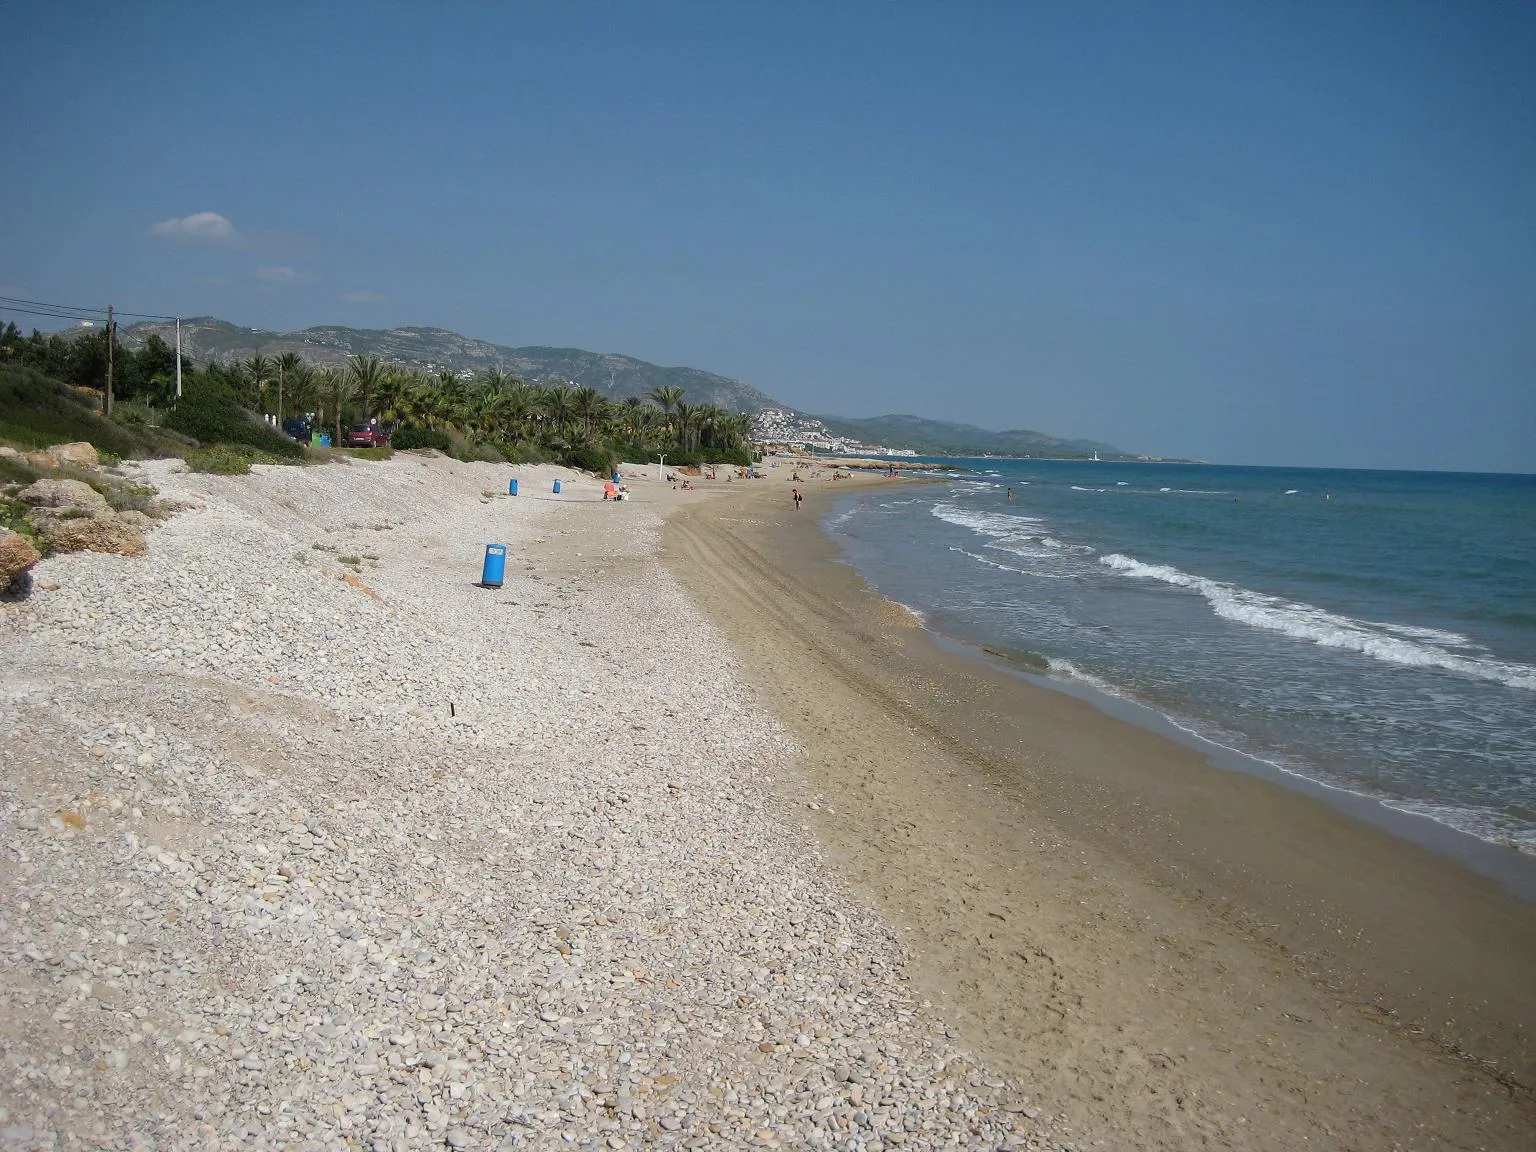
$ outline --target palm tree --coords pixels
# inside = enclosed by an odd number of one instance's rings
[[[303,362],[296,352],[288,351],[278,356],[275,363],[278,384],[277,405],[277,418],[280,427],[283,419],[283,406],[285,378],[291,379]]]
[[[564,438],[574,415],[574,408],[571,389],[562,383],[556,383],[544,390],[540,406],[545,416],[553,426],[557,438]]]
[[[356,394],[357,387],[357,379],[349,370],[333,367],[326,367],[321,374],[321,385],[322,395],[332,405],[335,434],[334,444],[341,445],[341,407]]]
[[[318,407],[319,391],[317,376],[313,368],[301,360],[290,373],[288,391],[297,412],[302,413],[309,411],[312,405]]]
[[[374,399],[379,417],[384,421],[398,421],[401,417],[402,404],[410,384],[410,374],[403,369],[390,367],[385,369],[377,386]]]
[[[362,407],[362,419],[365,423],[370,418],[372,395],[383,379],[385,367],[377,356],[352,355],[347,362],[347,370],[356,384]]]
[[[618,404],[618,417],[629,439],[638,444],[640,440],[645,417],[646,407],[643,401],[637,396],[627,396]]]
[[[668,417],[683,401],[686,392],[683,388],[675,386],[660,386],[651,390],[648,394],[648,398],[658,405]]]
[[[573,416],[581,422],[583,438],[590,441],[598,425],[604,422],[607,417],[608,404],[605,398],[594,388],[583,386],[572,391],[571,396]]]
[[[246,376],[258,405],[264,410],[264,391],[271,379],[272,363],[266,356],[258,354],[246,360],[243,365]]]
[[[694,425],[697,418],[697,412],[694,406],[688,405],[685,401],[678,400],[674,408],[674,423],[679,450],[683,452],[690,451],[690,430]]]

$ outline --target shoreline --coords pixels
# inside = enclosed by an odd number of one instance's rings
[[[1536,903],[1536,854],[1481,838],[1425,813],[1399,811],[1381,797],[1323,781],[1283,767],[1185,728],[1148,704],[1098,688],[1091,683],[1047,674],[1010,660],[1005,656],[934,629],[924,621],[921,627],[942,647],[950,648],[1037,687],[1085,701],[1100,712],[1192,750],[1215,768],[1246,774],[1321,801],[1350,818],[1441,855],[1497,883],[1510,895],[1528,903]]]
[[[1531,1095],[1536,1027],[1536,911],[1454,861],[1360,821],[1300,790],[1212,765],[1198,752],[967,652],[948,652],[898,607],[875,596],[820,529],[820,516],[837,492],[813,485],[800,516],[782,509],[725,527],[730,499],[675,513],[665,531],[670,565],[734,645],[767,704],[802,744],[801,783],[826,799],[808,815],[839,871],[903,927],[929,993],[962,1021],[964,1039],[1008,1072],[1036,1076],[1040,1098],[1084,1136],[1172,1149],[1209,1137],[1245,1147],[1293,1147],[1302,1139],[1411,1147],[1526,1147],[1536,1127]],[[706,574],[751,571],[752,580],[713,587]]]

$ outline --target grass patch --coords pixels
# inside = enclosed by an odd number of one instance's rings
[[[188,450],[184,457],[189,468],[195,472],[223,475],[244,475],[250,473],[251,458],[227,445],[218,445],[213,447]]]
[[[87,441],[102,454],[118,458],[178,455],[189,441],[149,425],[127,426],[99,415],[89,393],[84,393],[34,370],[16,365],[0,365],[0,440],[26,450],[42,449],[58,443]]]
[[[26,518],[27,506],[7,499],[0,499],[0,526],[17,533],[30,542],[36,550],[46,556],[48,550],[45,542],[36,529]]]
[[[360,570],[362,561],[361,557],[354,555],[347,555],[337,557],[339,563],[350,566],[356,570]]]

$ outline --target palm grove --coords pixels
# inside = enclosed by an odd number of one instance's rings
[[[197,369],[183,356],[183,398],[174,395],[175,352],[153,334],[137,350],[112,344],[114,390],[124,417],[178,425],[178,410],[219,401],[282,420],[303,414],[340,440],[345,426],[375,418],[396,430],[396,443],[435,443],[462,457],[527,462],[549,460],[604,471],[619,459],[644,460],[663,452],[673,464],[749,464],[750,417],[709,404],[689,404],[681,387],[662,387],[613,402],[594,388],[557,381],[534,384],[493,367],[467,379],[446,369],[435,373],[385,363],[375,356],[354,355],[343,365],[315,366],[293,351],[228,363],[212,361]],[[108,340],[106,332],[22,336],[12,324],[0,330],[0,363],[21,365],[76,387],[103,388]]]

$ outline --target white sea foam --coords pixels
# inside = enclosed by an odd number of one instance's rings
[[[1115,685],[1081,669],[1069,660],[1056,657],[1047,657],[1047,666],[1050,671],[1064,677],[1084,683],[1106,695],[1121,699],[1132,700],[1131,696]]]
[[[1027,569],[1012,566],[966,550],[957,546],[951,546],[950,550],[965,556],[986,566],[1007,572],[1045,579],[1076,579],[1075,573],[1049,572],[1034,569]]]
[[[963,508],[950,504],[937,504],[931,510],[933,515],[949,523],[968,528],[979,535],[989,538],[986,547],[1009,553],[1026,560],[1039,560],[1055,565],[1066,555],[1094,551],[1086,546],[1067,544],[1040,531],[1046,522],[1036,517]],[[1031,570],[1030,575],[1047,575]]]
[[[1439,629],[1387,622],[1367,621],[1369,625],[1397,635],[1426,642],[1440,647],[1482,649],[1482,646],[1463,634]]]
[[[1102,493],[1107,491],[1107,489],[1101,488],[1097,488],[1081,487],[1074,484],[1069,487],[1074,491],[1089,493]]]
[[[1297,489],[1289,489],[1291,490],[1286,490],[1284,494],[1291,495],[1298,494],[1299,490]]]
[[[931,514],[946,522],[971,529],[983,535],[1000,538],[1029,532],[1032,527],[1045,524],[1041,518],[1024,515],[1000,512],[991,512],[959,507],[953,504],[941,503],[932,507]]]
[[[1374,625],[1310,605],[1245,589],[1237,585],[1188,574],[1170,566],[1146,564],[1117,553],[1100,557],[1100,563],[1131,577],[1158,581],[1190,589],[1201,595],[1220,618],[1306,640],[1322,646],[1354,651],[1384,662],[1406,666],[1435,668],[1527,690],[1536,690],[1536,667],[1519,663],[1470,657],[1450,652],[1439,646],[1392,633]]]

